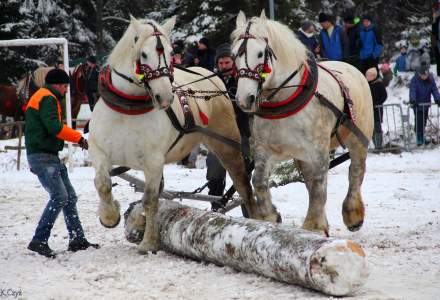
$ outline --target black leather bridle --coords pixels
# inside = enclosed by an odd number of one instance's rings
[[[268,39],[264,38],[266,45],[264,53],[264,60],[262,64],[259,64],[253,69],[250,68],[248,62],[247,48],[247,44],[249,39],[256,39],[258,38],[250,33],[250,28],[253,22],[249,22],[246,29],[245,33],[239,37],[239,40],[243,40],[238,50],[237,54],[240,58],[243,54],[245,59],[246,68],[240,68],[237,75],[238,79],[241,78],[248,78],[254,80],[258,82],[258,96],[262,91],[262,86],[265,80],[264,73],[268,73],[271,71],[268,64],[269,60],[277,59],[277,58],[272,49],[268,43]]]
[[[153,27],[153,32],[152,36],[156,36],[157,43],[156,44],[156,51],[159,57],[158,66],[154,69],[147,64],[142,64],[139,58],[136,62],[136,69],[135,74],[140,75],[140,80],[144,85],[149,93],[151,94],[151,88],[149,82],[155,79],[162,77],[169,77],[171,84],[174,80],[173,73],[173,66],[172,61],[168,65],[164,51],[164,47],[162,42],[160,38],[163,35],[157,28],[154,24],[149,22],[148,24]],[[131,83],[138,84],[133,79],[119,72],[115,69],[112,70],[118,75]],[[165,66],[164,67],[160,67],[162,58],[164,62]],[[135,37],[134,42],[136,43],[139,37]]]

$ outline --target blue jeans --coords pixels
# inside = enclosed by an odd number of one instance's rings
[[[27,155],[27,157],[31,172],[37,175],[40,182],[49,194],[50,198],[42,215],[34,234],[33,241],[47,242],[54,224],[62,209],[65,222],[69,235],[70,242],[74,239],[85,239],[83,230],[76,207],[77,197],[74,189],[69,179],[66,166],[60,162],[58,156],[52,154],[39,153]]]

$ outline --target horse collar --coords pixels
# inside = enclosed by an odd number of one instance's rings
[[[112,109],[116,111],[124,114],[133,115],[137,115],[146,113],[150,111],[154,108],[153,104],[149,95],[135,96],[126,94],[113,86],[111,79],[111,75],[112,69],[107,65],[100,73],[99,78],[99,82],[98,86],[101,97],[108,106]],[[128,77],[124,79],[134,81]],[[124,75],[116,72],[119,76]]]
[[[308,63],[309,68],[305,68],[301,81],[297,88],[289,97],[283,100],[275,102],[271,102],[267,101],[258,103],[257,110],[255,114],[262,118],[269,119],[279,119],[288,117],[298,112],[304,108],[314,96],[318,82],[318,69],[316,61],[312,54],[309,54]],[[294,71],[268,98],[272,98],[279,90],[285,86],[285,84],[297,74],[301,67],[299,69]]]

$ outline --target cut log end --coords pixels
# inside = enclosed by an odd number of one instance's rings
[[[365,253],[359,245],[349,240],[335,240],[326,244],[315,252],[310,259],[310,277],[313,287],[319,290],[332,295],[339,296],[351,295],[364,285],[368,277],[369,273]]]

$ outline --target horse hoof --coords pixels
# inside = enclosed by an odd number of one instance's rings
[[[348,227],[348,230],[354,232],[359,231],[363,224],[363,221],[360,221],[360,222],[354,225]]]
[[[119,225],[121,218],[120,214],[117,221],[113,226],[107,225],[106,224],[102,222],[101,218],[99,218],[99,220],[100,222],[103,227],[111,229],[117,227]]]

